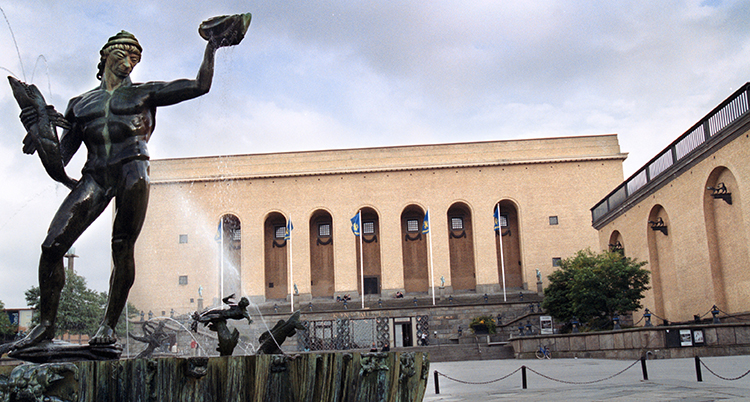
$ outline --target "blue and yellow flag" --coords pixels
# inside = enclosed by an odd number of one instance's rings
[[[291,232],[293,229],[293,225],[291,219],[292,218],[290,218],[286,227],[284,238],[286,240],[290,240],[291,238]]]
[[[222,241],[222,224],[223,218],[221,218],[219,223],[218,226],[217,232],[214,239],[217,243],[218,242]]]
[[[495,208],[493,213],[494,221],[494,230],[499,232],[500,228],[499,209],[500,208]]]
[[[423,222],[422,232],[423,234],[427,234],[430,232],[429,213],[429,209],[425,214]]]
[[[351,229],[355,236],[360,236],[360,227],[361,229],[360,214],[358,213],[352,218],[351,219]]]

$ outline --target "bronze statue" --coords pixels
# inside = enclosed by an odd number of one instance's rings
[[[144,321],[142,324],[142,328],[143,336],[139,336],[129,332],[130,337],[137,341],[142,342],[147,344],[147,347],[140,352],[135,358],[147,358],[151,356],[156,349],[167,344],[170,336],[163,330],[167,321],[160,321],[157,327],[155,329],[152,321]]]
[[[259,338],[260,345],[256,353],[259,354],[283,354],[280,348],[287,338],[295,335],[297,330],[307,330],[300,321],[300,310],[298,310],[292,314],[288,320],[279,320],[275,326],[269,331],[264,332]]]
[[[218,47],[236,45],[241,41],[250,23],[250,14],[212,18],[201,25],[199,32],[207,41],[202,63],[195,79],[182,79],[169,82],[132,83],[129,75],[141,58],[142,47],[133,34],[123,31],[110,38],[101,49],[97,77],[101,82],[100,86],[72,99],[63,115],[46,105],[35,87],[10,79],[16,97],[22,109],[21,119],[28,133],[24,141],[24,153],[38,153],[51,177],[72,189],[53,218],[43,245],[39,266],[40,294],[40,323],[22,339],[10,345],[9,349],[16,350],[52,340],[55,334],[55,323],[61,292],[65,282],[63,255],[103,211],[114,197],[115,203],[112,237],[113,268],[110,280],[109,297],[101,325],[89,344],[98,347],[116,343],[115,328],[126,301],[135,276],[134,246],[144,221],[149,195],[149,157],[147,143],[154,129],[156,109],[198,97],[208,92],[212,82],[215,52]],[[82,144],[86,144],[88,155],[79,181],[68,178],[64,168]],[[58,144],[54,125],[64,128]]]
[[[237,344],[239,339],[239,332],[236,328],[230,333],[227,324],[227,320],[232,319],[236,320],[247,319],[249,325],[252,321],[246,309],[249,304],[249,300],[243,296],[237,304],[229,302],[235,296],[232,294],[221,300],[230,307],[228,309],[218,308],[210,309],[200,313],[194,312],[192,316],[191,330],[197,332],[199,323],[207,326],[211,330],[217,332],[219,344],[217,351],[219,351],[221,356],[231,356],[233,351]]]

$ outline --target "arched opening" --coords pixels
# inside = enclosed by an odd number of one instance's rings
[[[221,217],[219,235],[217,240],[220,244],[219,263],[219,280],[220,286],[219,293],[220,299],[233,294],[238,295],[242,295],[241,282],[241,223],[237,216],[230,214],[226,214]]]
[[[410,205],[403,210],[401,218],[402,254],[404,281],[404,288],[406,293],[427,292],[429,288],[428,255],[426,236],[422,234],[422,229],[425,213],[420,206]]]
[[[321,210],[316,210],[311,217],[309,226],[311,281],[311,295],[314,297],[333,297],[334,293],[334,261],[333,232],[332,217],[327,211]]]
[[[456,203],[450,207],[447,214],[448,224],[448,236],[450,261],[451,284],[454,291],[471,291],[476,289],[476,281],[474,251],[472,219],[471,212],[468,206],[463,203]]]
[[[624,242],[622,236],[619,231],[616,230],[611,233],[609,241],[608,246],[609,251],[616,252],[620,252],[623,256],[625,255]]]
[[[521,257],[521,250],[519,226],[519,216],[515,203],[509,200],[503,200],[496,204],[493,210],[493,215],[496,219],[495,231],[497,264],[499,283],[503,285],[503,271],[505,276],[505,286],[508,288],[523,288],[523,267]]]
[[[655,205],[650,212],[646,228],[649,251],[649,266],[651,270],[652,284],[654,299],[654,314],[669,319],[668,313],[680,307],[671,305],[676,301],[681,299],[678,297],[679,283],[674,283],[679,280],[676,270],[674,260],[674,256],[671,239],[669,235],[670,223],[669,218],[664,208],[660,205]],[[671,277],[670,286],[664,286],[664,281]]]
[[[381,291],[382,283],[380,244],[379,217],[376,211],[370,207],[361,208],[361,228],[362,240],[361,245],[362,249],[360,254],[360,239],[355,236],[356,257],[357,265],[357,289],[361,294],[368,295],[380,295]],[[361,285],[364,284],[364,293]],[[364,280],[362,280],[362,274],[364,274]]]
[[[746,232],[743,220],[741,205],[741,193],[733,173],[725,167],[718,167],[710,174],[706,183],[703,201],[704,213],[710,263],[714,292],[715,304],[726,311],[736,311],[739,306],[745,305],[747,300],[750,296],[750,273],[746,268],[748,264],[748,252]]]
[[[266,299],[285,299],[289,294],[288,285],[288,268],[287,264],[288,256],[287,240],[285,238],[287,220],[281,213],[273,212],[268,215],[264,224],[264,255],[265,291]]]

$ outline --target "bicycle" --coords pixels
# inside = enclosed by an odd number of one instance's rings
[[[535,356],[539,359],[551,359],[551,353],[548,347],[546,346],[541,346],[540,344],[540,349],[535,352]]]

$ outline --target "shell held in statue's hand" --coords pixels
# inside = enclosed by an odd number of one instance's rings
[[[232,46],[239,44],[243,39],[251,21],[251,13],[247,13],[228,16],[219,16],[211,18],[201,23],[199,30],[200,36],[205,40],[213,42],[217,47]]]

